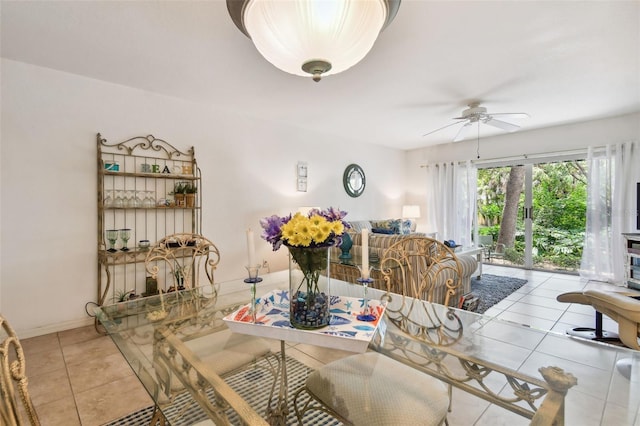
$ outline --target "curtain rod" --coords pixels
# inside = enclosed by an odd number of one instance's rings
[[[588,148],[584,148],[582,149],[531,154],[524,154],[515,156],[503,157],[499,157],[491,159],[479,160],[453,161],[444,163],[453,165],[456,164],[460,165],[468,162],[469,161],[473,164],[480,165],[492,165],[498,163],[510,163],[518,161],[525,161],[530,162],[537,159],[551,159],[561,157],[573,157],[586,156]],[[595,147],[592,149],[596,152],[606,149],[605,145],[604,146]],[[439,165],[435,163],[430,164],[424,164],[420,165],[420,168],[425,168],[431,165]]]

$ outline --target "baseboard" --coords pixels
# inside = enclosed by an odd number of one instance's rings
[[[94,318],[89,317],[85,318],[79,319],[48,325],[43,327],[39,327],[31,329],[20,330],[16,330],[16,333],[20,339],[24,339],[54,333],[76,328],[83,327],[94,324]]]

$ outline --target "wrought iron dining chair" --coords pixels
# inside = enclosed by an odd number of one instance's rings
[[[145,268],[152,278],[157,280],[160,275],[164,275],[165,283],[171,282],[171,285],[165,285],[165,291],[171,291],[195,287],[201,285],[201,274],[205,276],[207,281],[217,294],[214,277],[214,273],[220,260],[220,254],[218,248],[208,239],[200,234],[190,233],[177,233],[165,237],[157,242],[150,250],[145,259]]]
[[[183,313],[174,318],[166,313],[167,320],[157,329],[165,331],[154,333],[154,362],[155,382],[158,386],[156,398],[159,401],[169,401],[190,389],[199,389],[201,392],[192,392],[192,397],[208,407],[207,391],[209,384],[195,373],[193,369],[184,367],[195,359],[210,377],[224,377],[247,368],[263,368],[274,377],[274,387],[278,360],[265,340],[254,336],[233,334],[226,326],[214,310],[204,310],[208,314],[198,315],[196,319],[191,315],[183,315],[185,311],[193,307],[187,295],[182,295],[174,308]],[[191,289],[203,285],[211,285],[213,292],[207,295],[207,304],[216,303],[218,288],[214,279],[214,273],[220,261],[219,249],[207,238],[199,234],[181,233],[167,236],[159,241],[150,249],[145,261],[145,268],[154,280],[163,275],[171,285],[166,285],[168,291]],[[204,334],[210,334],[209,344],[220,348],[220,351],[211,353],[196,347],[187,352],[183,347]],[[152,423],[157,420],[163,425],[163,417],[156,408]],[[210,415],[216,416],[224,412],[217,407],[211,407]],[[260,367],[256,364],[262,359],[267,359],[267,367]]]
[[[345,424],[362,425],[368,424],[425,425],[438,425],[446,423],[447,412],[450,408],[452,387],[401,362],[376,352],[368,352],[363,354],[352,355],[327,364],[309,375],[304,386],[294,395],[294,408],[300,425],[308,410],[318,410],[328,413]],[[433,327],[417,323],[414,318],[404,317],[409,299],[431,299],[437,294],[435,288],[439,282],[442,295],[447,302],[456,293],[461,281],[461,268],[453,252],[437,241],[424,237],[407,237],[393,244],[385,250],[380,263],[381,271],[387,290],[387,318],[402,328],[409,327],[412,334],[423,338],[433,338],[437,340],[452,337],[438,331],[432,336]],[[452,332],[459,337],[462,329],[453,327]],[[439,340],[442,345],[449,341]],[[416,329],[423,330],[415,334]]]
[[[35,426],[39,426],[40,422],[36,412],[27,388],[28,382],[26,375],[26,363],[22,346],[14,330],[4,317],[0,314],[0,336],[2,340],[0,346],[0,360],[1,364],[0,377],[0,424],[10,426],[20,426],[28,424]]]

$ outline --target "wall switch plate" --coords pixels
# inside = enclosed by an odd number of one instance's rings
[[[308,171],[307,162],[305,162],[299,161],[297,164],[297,177],[307,177]]]
[[[297,191],[302,192],[306,192],[307,190],[307,179],[302,177],[298,177],[297,180]]]

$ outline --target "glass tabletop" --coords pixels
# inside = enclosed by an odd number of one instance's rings
[[[255,410],[226,385],[221,376],[269,351],[268,347],[248,350],[243,341],[229,331],[222,318],[249,300],[249,286],[240,280],[222,284],[217,292],[211,286],[207,286],[143,298],[98,308],[96,315],[143,385],[170,424],[190,424],[209,418],[220,424],[267,424]],[[274,289],[283,286],[283,276],[263,277],[260,289]],[[221,408],[215,401],[214,393],[228,403],[228,408]]]
[[[564,373],[575,377],[577,384],[570,386],[565,398],[565,424],[624,425],[635,425],[640,423],[640,352],[622,347],[571,337],[566,334],[537,329],[488,316],[413,299],[406,299],[392,294],[385,312],[386,330],[375,337],[370,349],[431,374],[467,392],[486,399],[494,404],[525,417],[533,415],[530,403],[549,390],[549,385],[542,375],[548,369],[561,369]],[[539,409],[542,399],[533,404]]]
[[[362,265],[362,257],[359,251],[352,250],[349,254],[350,257],[346,258],[342,256],[341,252],[337,250],[331,250],[330,262],[334,264],[339,264],[357,267]],[[380,260],[378,257],[374,257],[370,256],[369,260],[369,264],[372,269],[378,271],[380,270]]]
[[[577,384],[569,389],[565,399],[565,424],[584,424],[585,412],[591,424],[637,424],[640,405],[640,353],[626,348],[572,338],[562,334],[536,329],[486,316],[391,294],[388,299],[382,290],[369,289],[369,298],[387,300],[387,307],[369,349],[433,375],[475,397],[488,399],[496,406],[526,417],[531,415],[530,397],[534,406],[539,407],[549,386],[539,370],[545,367],[557,367],[577,377]],[[201,413],[213,419],[220,419],[220,409],[193,396],[213,388],[227,401],[233,412],[230,423],[240,423],[261,424],[265,415],[263,408],[251,406],[225,383],[228,373],[268,355],[275,345],[262,345],[255,337],[233,333],[222,319],[249,301],[249,288],[240,280],[221,283],[216,297],[210,286],[145,298],[97,308],[97,316],[151,396],[156,401],[171,424],[182,424],[178,415],[189,407],[200,406]],[[258,294],[288,287],[288,271],[266,274],[258,287]],[[362,298],[362,287],[332,279],[331,293]],[[531,397],[535,392],[542,393],[541,399]],[[454,405],[454,412],[466,408]]]

